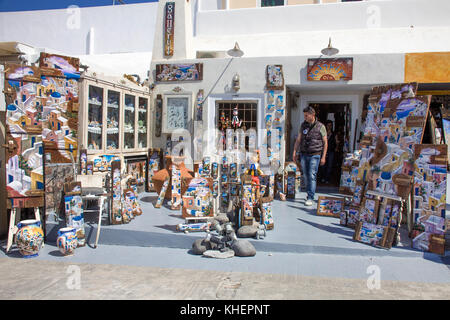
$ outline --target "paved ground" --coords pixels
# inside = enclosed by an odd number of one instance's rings
[[[153,208],[154,193],[144,193],[140,198],[144,214],[125,225],[112,226],[106,225],[102,227],[98,249],[93,248],[97,228],[95,216],[86,216],[86,232],[89,245],[77,249],[74,256],[64,258],[56,249],[51,231],[47,242],[37,258],[23,260],[15,247],[7,255],[4,250],[5,243],[0,243],[0,299],[272,299],[450,299],[450,254],[444,257],[415,250],[410,247],[410,239],[403,233],[401,245],[390,250],[375,248],[352,240],[353,230],[339,225],[339,219],[317,216],[314,210],[305,208],[300,198],[289,202],[275,201],[273,207],[275,226],[263,240],[250,239],[257,250],[256,256],[243,258],[214,259],[193,255],[190,250],[195,239],[205,237],[204,233],[180,233],[175,231],[175,225],[183,221],[179,213],[164,207],[160,209]],[[73,283],[79,273],[80,289]]]
[[[450,283],[434,283],[381,281],[379,289],[368,289],[367,280],[335,278],[312,277],[300,275],[215,271],[129,266],[98,264],[89,264],[34,260],[0,258],[0,299],[130,299],[209,300],[214,299],[229,300],[275,300],[308,299],[450,299]]]

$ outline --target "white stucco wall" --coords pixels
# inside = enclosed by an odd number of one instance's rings
[[[44,10],[17,12],[0,12],[0,42],[9,41],[15,41],[25,43],[37,47],[51,48],[65,53],[69,55],[84,55],[90,53],[99,54],[141,52],[152,52],[154,32],[158,2],[150,3],[108,6],[51,10]],[[91,30],[94,37],[90,38]]]
[[[186,58],[194,58],[196,51],[220,51],[230,49],[236,40],[245,52],[245,57],[268,56],[319,55],[321,50],[328,44],[328,38],[332,37],[332,43],[343,54],[391,53],[450,51],[450,22],[446,15],[450,10],[450,0],[379,0],[356,2],[320,4],[226,10],[202,10],[204,4],[196,5],[197,0],[192,3],[193,29],[193,51],[188,54]]]
[[[180,87],[184,92],[192,95],[193,102],[199,89],[203,89],[206,100],[204,107],[204,128],[212,129],[216,126],[215,103],[220,100],[253,100],[258,102],[258,129],[266,128],[263,119],[266,106],[265,97],[265,86],[266,82],[265,69],[268,64],[281,64],[283,67],[285,83],[289,90],[299,93],[298,107],[291,110],[291,120],[292,124],[291,137],[291,146],[303,117],[302,109],[310,102],[334,102],[351,103],[351,120],[350,147],[353,148],[355,131],[355,119],[360,119],[364,94],[369,93],[372,86],[397,83],[403,82],[404,72],[404,54],[386,54],[384,55],[352,55],[354,63],[353,80],[332,82],[314,82],[306,80],[306,68],[308,56],[243,58],[234,58],[227,69],[225,69],[231,58],[221,59],[177,60],[177,63],[203,62],[203,81],[190,82],[156,83],[153,95],[170,93],[176,87]],[[231,89],[231,81],[236,72],[240,77],[240,90],[235,94]],[[152,138],[155,147],[165,147],[165,135],[160,138]],[[193,119],[195,106],[191,105],[190,114]],[[152,61],[151,70],[155,70],[156,61]]]

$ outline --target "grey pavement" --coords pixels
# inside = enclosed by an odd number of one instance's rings
[[[193,255],[190,250],[195,239],[203,238],[205,233],[180,233],[175,230],[176,225],[183,222],[179,211],[173,211],[166,207],[155,209],[152,202],[156,199],[156,193],[142,193],[139,198],[144,213],[125,225],[104,225],[101,229],[99,247],[93,248],[96,232],[96,214],[87,214],[85,218],[88,245],[77,249],[74,256],[65,257],[60,254],[54,243],[56,226],[49,233],[48,240],[38,257],[24,260],[15,247],[7,255],[4,250],[5,242],[1,243],[0,260],[0,299],[247,299],[450,299],[450,255],[442,256],[411,249],[409,237],[403,232],[400,245],[389,250],[377,248],[352,240],[353,230],[339,224],[338,218],[316,216],[315,209],[306,209],[300,197],[292,201],[274,201],[273,208],[275,228],[267,232],[267,237],[261,240],[250,239],[258,253],[253,257],[235,257],[227,259],[216,259]],[[81,289],[67,289],[68,266],[81,267]],[[372,290],[367,287],[375,266],[381,281],[381,288]],[[19,276],[28,278],[29,287],[20,283]]]

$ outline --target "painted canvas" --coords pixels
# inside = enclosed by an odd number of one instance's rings
[[[7,197],[11,198],[42,197],[44,193],[43,151],[42,139],[41,135],[36,135],[9,133],[6,140],[12,143],[13,148],[6,148],[6,183]]]
[[[193,64],[156,64],[156,81],[162,82],[171,81],[194,81],[203,80],[203,63],[197,63]]]
[[[155,191],[154,185],[152,179],[155,173],[160,170],[163,163],[162,158],[162,152],[160,149],[156,149],[150,148],[148,152],[147,181],[147,192],[151,191]]]
[[[154,206],[156,208],[161,208],[161,207],[163,204],[166,192],[169,186],[170,178],[171,177],[167,176],[164,181],[159,195],[158,196],[157,200]]]
[[[424,215],[417,218],[412,233],[413,237],[412,242],[412,247],[419,250],[423,251],[427,251],[435,253],[444,255],[445,251],[445,241],[440,241],[445,237],[446,225],[445,218],[440,217],[432,215]]]
[[[45,171],[44,177],[45,183],[45,221],[58,222],[60,212],[65,212],[61,209],[64,207],[64,184],[68,182],[74,181],[75,178],[72,164],[45,163],[44,171]]]
[[[296,189],[296,172],[291,171],[287,173],[287,176],[285,180],[286,182],[286,188],[285,186],[286,193],[286,197],[288,198],[295,199]]]
[[[354,207],[350,206],[348,210],[347,217],[347,221],[346,225],[349,227],[354,228],[359,220],[359,207]]]
[[[412,243],[413,248],[425,251],[430,251],[441,254],[444,250],[444,242],[440,241],[440,237],[445,235],[446,224],[447,162],[447,152],[448,150],[446,145],[432,145],[422,144],[415,147],[415,169],[413,193],[413,217],[415,224],[414,229],[415,231]]]
[[[383,210],[380,209],[379,215],[378,224],[396,229],[399,227],[401,218],[401,214],[402,206],[401,202],[390,200],[388,200]]]
[[[61,72],[63,77],[70,79],[70,78],[79,79],[80,77],[79,67],[80,63],[79,59],[77,58],[41,52],[39,61],[39,65],[43,70],[48,72],[46,68],[55,69],[51,70],[57,74],[54,70]]]
[[[87,151],[86,149],[82,149],[80,150],[79,161],[79,174],[84,175],[88,174],[87,173]]]
[[[122,199],[121,176],[121,165],[120,161],[113,161],[111,165],[112,195],[111,216],[110,221],[111,219],[112,224],[122,224]]]
[[[242,187],[242,195],[243,193],[242,200],[242,216],[243,220],[248,220],[253,218],[253,202],[252,189],[252,185],[250,184],[244,184]]]
[[[123,206],[125,213],[128,217],[133,218],[142,215],[143,212],[138,202],[136,193],[131,189],[125,189],[123,193]]]
[[[267,230],[270,230],[274,228],[274,221],[272,211],[272,198],[268,197],[269,198],[262,198],[261,205],[261,214],[262,222],[266,227]]]
[[[394,196],[407,197],[411,189],[414,172],[414,145],[421,143],[429,107],[430,96],[421,96],[415,97],[416,84],[406,84],[394,86],[373,88],[369,101],[366,119],[363,131],[364,135],[364,146],[361,150],[361,157],[356,178],[367,183],[367,189]]]
[[[355,185],[352,201],[353,203],[353,205],[358,206],[361,204],[364,194],[365,185],[364,182],[360,181],[357,181]]]
[[[367,222],[373,224],[377,224],[378,218],[379,200],[374,199],[364,198],[360,207],[359,220],[363,222]]]
[[[340,218],[340,214],[344,209],[345,199],[336,197],[319,196],[318,200],[317,211],[317,215],[320,216],[328,216]]]
[[[307,81],[327,81],[348,80],[352,80],[353,70],[353,58],[322,58],[318,59],[308,59],[307,66]]]
[[[266,70],[266,88],[270,90],[283,90],[284,88],[284,81],[282,65],[267,65]]]
[[[77,159],[78,95],[78,76],[72,74],[69,67],[65,68],[57,61],[50,57],[48,65],[38,67],[11,65],[7,66],[5,81],[6,119],[7,145],[11,146],[7,153],[7,181],[8,195],[12,200],[13,207],[30,207],[43,206],[44,199],[43,195],[44,187],[43,157],[44,153],[51,163],[56,164],[75,163]],[[45,200],[54,208],[54,202],[49,198]],[[22,197],[31,196],[24,204]],[[42,201],[37,197],[40,193]]]
[[[374,224],[366,222],[359,221],[355,228],[355,232],[353,238],[354,240],[368,244],[374,246],[390,249],[393,243],[395,235],[395,231],[393,228],[385,227],[381,225]]]
[[[137,185],[142,187],[145,183],[145,178],[146,166],[147,160],[128,160],[127,163],[127,171],[128,175],[131,175],[133,179],[135,179]]]
[[[433,215],[445,218],[447,183],[447,145],[432,145],[422,144],[415,147],[415,163],[414,186],[413,190],[414,198],[414,215],[416,219],[420,216],[427,215]]]
[[[116,161],[120,161],[120,157],[115,155],[99,155],[92,158],[93,166],[93,171],[96,172],[102,172],[111,171],[112,162]]]
[[[40,68],[33,66],[26,66],[18,64],[9,63],[5,63],[5,70],[4,68],[5,75],[5,79],[13,81],[37,82],[40,82],[41,78],[41,73]]]
[[[74,195],[70,196],[65,196],[64,198],[65,204],[66,224],[68,227],[72,227],[76,229],[76,233],[78,240],[78,246],[83,246],[86,244],[85,233],[84,220],[83,205],[83,201],[80,195]]]
[[[212,191],[211,193],[212,182],[205,178],[193,178],[189,183],[187,188],[182,197],[182,202],[183,206],[182,211],[182,216],[185,218],[192,216],[201,217],[209,216],[213,216]]]
[[[211,175],[211,161],[210,157],[207,156],[203,158],[202,163],[202,176],[207,177]]]
[[[172,178],[171,182],[172,192],[172,201],[171,210],[179,210],[181,206],[181,200],[182,202],[181,193],[181,172],[179,168],[175,165],[172,165]]]

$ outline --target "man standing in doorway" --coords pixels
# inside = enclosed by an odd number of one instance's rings
[[[300,164],[303,178],[305,182],[307,197],[305,204],[307,206],[312,206],[314,200],[319,164],[324,165],[326,161],[326,156],[328,144],[327,139],[327,132],[325,126],[316,119],[316,113],[313,107],[308,106],[303,111],[305,120],[302,124],[297,138],[295,142],[293,153],[293,161]],[[300,153],[298,158],[297,156],[297,152],[300,147]]]

